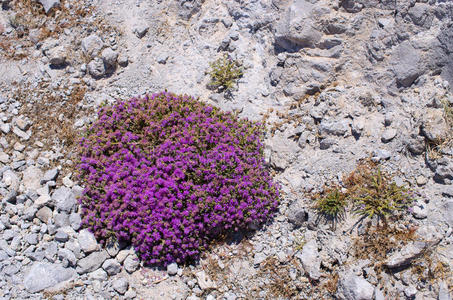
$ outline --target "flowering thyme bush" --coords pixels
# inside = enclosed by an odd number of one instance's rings
[[[266,221],[275,211],[278,204],[278,189],[263,165],[262,145],[260,141],[262,128],[247,120],[238,120],[232,113],[226,113],[187,96],[178,96],[168,92],[118,102],[113,106],[105,106],[100,110],[98,118],[81,142],[80,178],[86,186],[81,200],[84,223],[102,243],[113,238],[132,243],[138,253],[145,262],[153,264],[181,263],[198,257],[201,251],[207,248],[209,241],[221,234],[245,228],[252,223]]]

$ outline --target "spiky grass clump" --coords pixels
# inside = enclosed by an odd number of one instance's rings
[[[238,119],[235,115],[223,112],[188,96],[178,96],[167,92],[118,102],[114,105],[102,107],[96,121],[81,142],[80,178],[86,187],[81,200],[84,223],[102,243],[110,239],[131,242],[145,263],[156,264],[181,263],[197,258],[207,247],[210,241],[222,234],[246,228],[252,223],[262,223],[272,216],[278,205],[278,189],[263,164],[262,127],[250,121]]]
[[[231,89],[239,78],[242,77],[243,73],[242,67],[241,67],[239,62],[231,59],[228,55],[225,55],[210,64],[211,69],[209,73],[211,77],[211,85],[215,87],[219,87],[224,90]]]
[[[324,192],[322,196],[317,197],[315,207],[320,215],[329,221],[336,223],[338,220],[343,218],[347,204],[347,194],[342,192],[341,192],[339,188],[335,187],[336,188],[331,188]]]
[[[391,180],[390,176],[381,170],[381,167],[371,162],[367,162],[359,165],[355,171],[350,175],[346,182],[349,186],[349,194],[354,206],[354,212],[364,217],[372,218],[376,216],[386,224],[388,216],[393,215],[407,208],[412,202],[412,196],[410,191],[405,187],[399,186]]]

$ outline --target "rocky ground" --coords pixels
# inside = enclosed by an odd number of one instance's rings
[[[453,83],[453,3],[447,0],[270,0],[230,1],[212,0],[132,1],[0,0],[0,179],[0,299],[419,299],[450,299],[453,288],[453,142],[453,97],[450,87]],[[283,190],[279,212],[272,222],[254,232],[233,235],[225,242],[215,244],[196,265],[171,265],[165,270],[142,266],[132,248],[116,244],[101,247],[90,232],[82,228],[77,199],[83,189],[74,177],[78,135],[94,120],[96,109],[100,104],[165,89],[177,93],[186,93],[223,109],[239,111],[241,116],[267,123],[265,159]],[[312,197],[330,185],[344,186],[345,178],[366,158],[381,164],[397,185],[409,187],[413,192],[414,204],[387,228],[377,226],[375,220],[363,221],[348,210],[343,220],[335,225],[319,221]],[[244,66],[244,74],[232,91],[220,92],[209,86],[209,63],[227,53]]]

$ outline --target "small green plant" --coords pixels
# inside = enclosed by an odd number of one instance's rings
[[[372,218],[377,215],[378,220],[382,220],[385,226],[387,223],[387,217],[408,207],[411,202],[411,198],[410,193],[407,188],[398,186],[395,182],[391,182],[388,175],[381,171],[379,166],[374,165],[374,168],[364,168],[359,176],[361,176],[360,180],[361,184],[356,184],[351,189],[351,198],[354,204],[354,212],[365,217]]]
[[[224,55],[224,56],[218,59],[210,64],[211,69],[209,73],[211,80],[210,84],[215,87],[218,87],[224,90],[231,89],[238,78],[242,77],[243,73],[243,70],[240,63],[236,60],[232,60],[228,55]]]
[[[347,205],[347,194],[340,191],[339,188],[331,188],[324,193],[324,196],[320,196],[316,201],[315,207],[320,215],[326,219],[326,220],[330,221],[334,224],[340,219],[344,218],[345,209]]]
[[[444,111],[444,117],[448,125],[452,128],[453,128],[453,106],[448,100],[444,99],[442,102],[443,107]]]

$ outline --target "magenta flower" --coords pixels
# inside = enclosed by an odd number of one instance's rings
[[[183,263],[197,258],[208,246],[211,240],[232,230],[246,229],[252,223],[261,223],[272,217],[278,205],[279,192],[263,163],[262,126],[249,121],[238,119],[231,113],[225,113],[190,97],[165,92],[119,102],[114,105],[101,108],[96,121],[81,140],[80,178],[86,187],[81,200],[84,225],[90,229],[100,241],[104,242],[112,238],[131,243],[144,261],[151,264]]]

